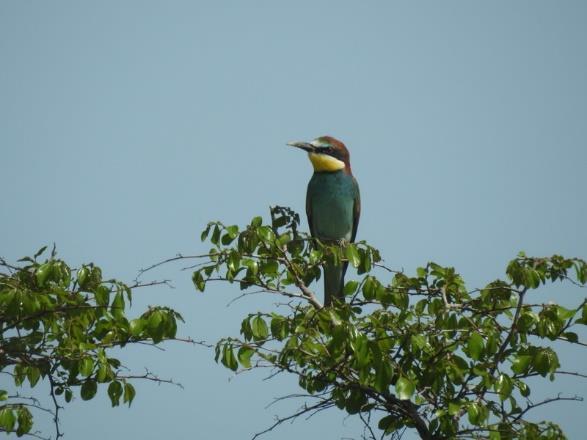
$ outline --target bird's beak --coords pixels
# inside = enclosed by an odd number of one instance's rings
[[[287,145],[299,148],[304,150],[308,152],[312,152],[315,151],[315,147],[310,143],[301,141],[294,141],[292,142],[288,142]]]

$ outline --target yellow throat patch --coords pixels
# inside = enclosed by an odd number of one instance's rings
[[[345,163],[342,161],[331,156],[326,154],[317,153],[309,152],[308,155],[313,167],[316,172],[333,172],[338,171],[345,168]]]

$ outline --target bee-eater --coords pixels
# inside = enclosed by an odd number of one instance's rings
[[[343,142],[329,136],[322,136],[310,142],[291,142],[287,144],[306,151],[313,166],[314,172],[307,189],[306,202],[306,211],[311,235],[321,241],[328,243],[343,241],[353,242],[356,235],[360,213],[360,196],[358,183],[352,174],[349,153]],[[324,264],[324,302],[325,306],[331,305],[333,297],[344,302],[343,288],[344,284],[344,276],[349,262],[337,265],[329,263]]]

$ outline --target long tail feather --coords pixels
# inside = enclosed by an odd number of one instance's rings
[[[327,306],[331,305],[334,298],[340,301],[344,301],[343,286],[344,288],[344,273],[346,270],[346,264],[334,264],[327,262],[324,266],[323,270],[324,276],[324,290],[325,298],[324,305]]]

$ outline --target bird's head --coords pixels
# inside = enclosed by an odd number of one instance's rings
[[[335,172],[344,169],[347,173],[351,173],[350,160],[350,155],[345,145],[340,141],[330,136],[321,136],[310,142],[297,141],[288,143],[288,145],[299,148],[307,152],[314,169],[317,172]]]

